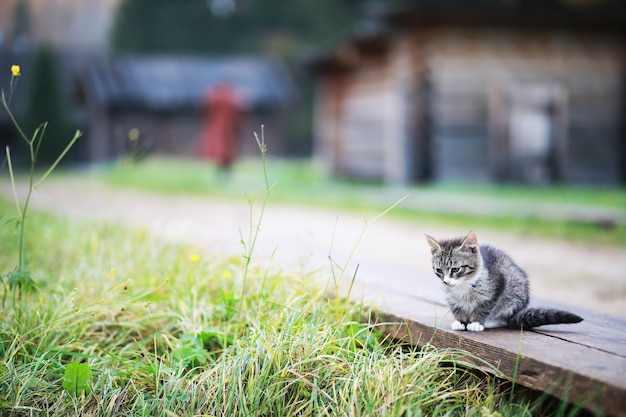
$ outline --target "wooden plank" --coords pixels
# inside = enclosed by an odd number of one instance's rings
[[[377,307],[382,330],[396,339],[416,345],[430,344],[438,348],[462,349],[470,354],[456,358],[462,363],[511,380],[526,387],[545,392],[593,411],[609,415],[626,416],[626,326],[626,322],[591,313],[582,313],[586,321],[573,325],[554,325],[523,332],[505,329],[489,329],[483,332],[461,332],[449,330],[453,319],[441,297],[436,295],[431,288],[420,288],[419,292],[425,292],[426,296],[418,296],[414,291],[391,287],[383,289],[374,281],[370,281],[353,297],[363,297],[364,302]],[[552,303],[539,301],[532,304],[544,306],[556,306]]]
[[[379,318],[386,323],[383,330],[396,339],[419,345],[429,343],[438,348],[454,348],[468,351],[472,355],[461,357],[462,362],[490,373],[503,376],[529,388],[546,392],[594,411],[617,416],[626,416],[626,377],[615,370],[626,370],[626,358],[623,354],[624,333],[619,337],[618,329],[611,329],[610,342],[604,343],[604,334],[607,329],[594,323],[598,318],[590,318],[586,324],[569,326],[565,325],[545,326],[542,330],[521,332],[504,329],[490,329],[482,333],[450,331],[451,314],[446,314],[445,307],[414,298],[402,298],[398,293],[393,296],[393,308],[387,306]]]
[[[577,332],[557,332],[549,326],[544,328],[540,327],[532,331],[548,336],[561,338],[571,343],[585,346],[626,358],[626,322],[611,317],[600,315],[590,312],[583,312],[577,311],[585,320],[575,326]],[[537,305],[554,307],[555,303],[549,303],[545,302]],[[569,308],[565,306],[556,306],[565,309]]]

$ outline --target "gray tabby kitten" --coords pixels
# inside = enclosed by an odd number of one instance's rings
[[[529,285],[525,272],[513,262],[509,256],[500,250],[487,245],[478,244],[476,233],[471,232],[464,238],[438,239],[425,235],[432,252],[432,266],[435,273],[443,282],[448,304],[456,320],[452,324],[452,330],[483,331],[485,327],[530,328],[548,324],[577,323],[584,320],[577,315],[563,310],[540,308],[528,308],[529,298]]]

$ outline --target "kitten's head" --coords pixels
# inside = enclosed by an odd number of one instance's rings
[[[480,265],[481,258],[479,253],[476,233],[470,232],[465,238],[437,239],[426,235],[426,239],[431,248],[432,258],[432,266],[435,273],[446,285],[453,286],[463,283],[465,280],[473,278],[475,273]]]

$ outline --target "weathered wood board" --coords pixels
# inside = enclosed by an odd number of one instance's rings
[[[586,319],[582,323],[571,325],[552,325],[526,331],[502,329],[488,329],[483,332],[451,331],[450,326],[453,319],[436,286],[440,283],[433,277],[432,281],[421,281],[419,290],[386,283],[385,288],[375,280],[363,283],[351,296],[377,308],[384,331],[396,339],[419,345],[430,344],[439,348],[452,348],[467,351],[469,355],[461,357],[461,362],[484,371],[512,380],[517,384],[533,389],[542,391],[595,412],[615,416],[626,416],[626,321],[574,309]],[[549,302],[534,303],[534,305],[556,306]]]

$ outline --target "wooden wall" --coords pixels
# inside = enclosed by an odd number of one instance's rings
[[[621,114],[623,107],[626,60],[623,39],[617,36],[545,29],[520,29],[435,26],[404,31],[390,40],[384,52],[369,56],[362,50],[348,46],[336,58],[335,66],[321,73],[316,102],[315,127],[315,154],[332,174],[397,183],[422,179],[449,181],[473,181],[510,180],[533,182],[561,181],[575,183],[617,183],[620,179]],[[514,103],[525,96],[524,91],[537,91],[547,97],[544,111],[548,118],[550,150],[545,158],[532,160],[517,154],[525,135],[512,134]],[[499,93],[501,101],[493,100]]]
[[[413,162],[412,144],[414,135],[411,104],[415,82],[409,42],[400,42],[392,46],[397,53],[377,53],[372,56],[363,51],[352,50],[348,54],[351,65],[328,72],[319,82],[316,96],[314,121],[315,155],[318,160],[330,173],[340,176],[391,182],[404,182],[412,178]]]
[[[436,166],[436,177],[440,179],[495,179],[493,163],[490,158],[492,140],[489,125],[493,115],[488,106],[489,92],[494,89],[506,91],[544,86],[548,88],[556,87],[564,91],[566,118],[563,163],[563,180],[571,182],[594,182],[609,183],[618,181],[618,152],[620,136],[620,114],[624,77],[624,59],[622,45],[618,37],[542,30],[471,29],[439,28],[433,36],[429,47],[429,65],[433,88],[434,157]],[[496,160],[507,156],[495,155]]]
[[[316,147],[316,156],[333,175],[373,179],[380,179],[384,177],[385,169],[384,156],[387,118],[386,103],[388,99],[390,82],[386,59],[375,59],[360,63],[356,68],[335,72],[323,80],[318,91],[316,111],[316,135],[319,146]]]

